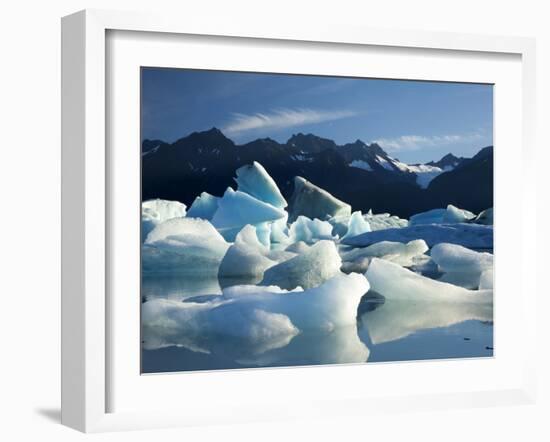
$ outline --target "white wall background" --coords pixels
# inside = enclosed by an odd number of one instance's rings
[[[327,2],[298,0],[254,1],[238,0],[224,1],[110,0],[56,0],[52,1],[12,0],[0,6],[0,190],[2,197],[0,216],[0,321],[2,344],[0,363],[0,439],[5,441],[32,440],[74,441],[87,437],[59,425],[60,285],[60,17],[83,8],[104,8],[134,10],[168,10],[176,14],[213,14],[228,17],[246,15],[250,20],[335,22],[386,28],[399,28],[535,36],[538,44],[538,81],[539,189],[548,189],[548,147],[545,131],[550,121],[550,37],[549,14],[543,1],[529,0],[510,2],[465,0],[449,2],[439,0],[359,1],[340,0]],[[541,294],[538,348],[540,352],[540,399],[537,405],[531,406],[373,416],[360,421],[353,419],[172,430],[95,435],[93,440],[148,441],[157,438],[165,440],[324,440],[346,439],[383,440],[550,440],[548,421],[550,413],[548,325],[543,323],[549,309],[548,288],[539,280]],[[548,261],[542,250],[548,239],[539,221],[539,256],[532,259],[541,272]],[[539,220],[549,219],[547,206],[540,205]],[[542,190],[540,201],[548,201],[547,190]]]

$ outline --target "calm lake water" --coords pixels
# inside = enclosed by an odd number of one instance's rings
[[[363,299],[359,307],[356,325],[338,328],[331,331],[301,332],[287,343],[268,350],[249,347],[237,339],[221,336],[216,337],[206,349],[193,345],[186,336],[173,335],[166,336],[162,327],[142,330],[142,373],[149,373],[260,367],[294,366],[307,365],[421,360],[432,359],[484,357],[493,357],[493,338],[492,307],[457,304],[387,301],[375,293],[369,292]],[[221,286],[234,285],[234,281],[220,281],[216,278],[195,278],[161,275],[144,275],[142,282],[142,299],[163,298],[178,300],[204,295],[221,293]]]

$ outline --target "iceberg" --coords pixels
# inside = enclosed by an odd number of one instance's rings
[[[246,193],[228,188],[222,197],[218,201],[218,208],[213,217],[211,222],[227,241],[233,241],[240,230],[248,224],[255,225],[258,229],[258,236],[264,244],[269,243],[269,239],[271,234],[271,225],[273,221],[286,218],[287,214],[284,210],[273,206],[257,199]]]
[[[141,227],[141,237],[143,242],[149,233],[159,224],[169,219],[181,217],[186,217],[186,207],[184,204],[177,201],[172,201],[159,199],[155,199],[142,202]]]
[[[410,226],[416,225],[429,224],[441,224],[444,216],[446,212],[446,209],[433,209],[428,211],[416,214],[410,217],[409,222]]]
[[[364,258],[371,258],[375,257],[387,260],[403,266],[411,266],[415,263],[414,259],[428,251],[428,247],[425,241],[421,240],[414,240],[405,244],[397,242],[387,241],[379,242],[364,248],[357,248],[343,254],[342,260],[349,263],[367,263]]]
[[[458,208],[452,205],[448,205],[442,220],[443,223],[463,223],[475,218],[476,215],[466,210]]]
[[[492,268],[483,271],[480,276],[479,285],[479,290],[493,289],[494,277],[493,270]]]
[[[351,206],[335,197],[325,190],[313,184],[301,177],[298,176],[294,178],[294,191],[291,197],[289,207],[289,217],[290,221],[294,221],[300,216],[304,216],[311,219],[316,218],[321,220],[325,220],[331,217],[343,215],[351,215]]]
[[[409,224],[408,220],[399,218],[398,216],[387,214],[374,214],[370,213],[365,216],[367,221],[368,221],[372,231],[383,230],[389,228],[396,228],[407,227]]]
[[[225,277],[257,277],[261,279],[265,270],[277,264],[277,262],[270,259],[266,256],[270,250],[258,240],[255,227],[251,225],[246,225],[237,235],[234,243],[230,246],[221,262],[218,275],[220,278]]]
[[[493,268],[493,255],[485,252],[477,252],[456,244],[441,243],[434,246],[430,253],[431,257],[437,264],[442,272],[472,273],[480,275],[484,270]]]
[[[285,251],[292,252],[297,254],[301,254],[307,251],[311,246],[306,243],[306,242],[302,241],[298,241],[293,243],[286,247]]]
[[[473,251],[458,245],[442,243],[433,247],[431,251],[431,258],[437,264],[439,272],[445,272],[438,280],[470,289],[476,289],[479,287],[481,274],[486,270],[492,269],[493,265],[493,255],[489,253]]]
[[[369,225],[370,231],[382,230],[390,228],[399,228],[408,226],[408,220],[397,217],[388,213],[377,214],[373,214],[371,209],[367,214],[361,216]],[[341,215],[330,218],[327,220],[333,227],[332,234],[341,238],[347,234],[351,217],[350,215]]]
[[[408,242],[417,239],[423,239],[429,247],[442,242],[456,244],[471,248],[484,248],[491,249],[493,246],[493,227],[484,225],[460,223],[461,224],[433,224],[413,225],[408,227],[394,228],[369,232],[350,238],[343,240],[342,243],[358,247],[362,247],[382,241]]]
[[[414,215],[409,219],[409,225],[436,224],[441,224],[464,223],[475,218],[475,214],[466,210],[458,208],[449,204],[446,209],[434,209]]]
[[[437,302],[458,303],[463,302],[470,303],[493,304],[493,290],[471,290],[427,278],[391,262],[373,257],[366,274],[372,290],[384,296],[386,300],[398,300],[418,302]]]
[[[206,192],[202,192],[194,201],[188,211],[187,215],[188,217],[205,219],[210,221],[213,217],[218,207],[218,202],[219,198],[212,195]]]
[[[271,223],[270,242],[274,244],[285,244],[290,242],[289,234],[289,230],[287,224],[288,217],[288,213],[285,212],[286,216]]]
[[[336,275],[340,274],[340,269],[342,262],[334,242],[330,241],[319,241],[303,253],[270,268],[265,271],[261,285],[275,285],[287,289],[292,289],[296,287],[301,287],[307,289],[318,286]]]
[[[366,232],[370,232],[371,228],[369,222],[365,220],[361,212],[357,211],[351,215],[347,231],[345,235],[342,239],[353,237]]]
[[[149,233],[142,248],[142,271],[147,272],[174,272],[198,274],[217,272],[221,261],[230,246],[208,221],[195,218],[172,218],[158,225]]]
[[[224,300],[222,295],[213,300],[201,303],[176,301],[167,299],[153,299],[142,304],[143,349],[155,349],[170,346],[181,346],[196,352],[210,353],[216,346],[221,336],[234,341],[237,348],[243,347],[252,354],[260,354],[269,350],[287,345],[299,332],[287,316],[255,308],[253,304],[234,300]]]
[[[352,326],[355,330],[357,310],[361,298],[370,287],[364,275],[354,274],[336,276],[318,287],[307,290],[286,291],[277,287],[235,286],[224,290],[222,294],[207,299],[203,302],[184,302],[167,299],[153,299],[142,304],[142,317],[144,348],[150,349],[174,345],[185,347],[193,351],[210,352],[220,343],[219,336],[234,338],[234,349],[241,350],[246,355],[251,353],[260,354],[273,349],[284,347],[297,335],[313,329],[329,333],[340,327]]]
[[[250,165],[245,165],[237,169],[235,181],[237,182],[238,190],[248,194],[259,200],[278,208],[282,209],[287,207],[287,203],[280,191],[275,182],[260,163],[255,161]]]
[[[290,241],[293,243],[301,241],[308,243],[313,243],[320,240],[333,240],[338,238],[333,237],[332,234],[333,228],[331,224],[326,221],[322,221],[318,219],[310,219],[304,216],[299,216],[297,220],[290,225],[289,234]]]
[[[477,224],[489,225],[493,225],[493,208],[489,208],[481,212],[477,217],[470,221]]]

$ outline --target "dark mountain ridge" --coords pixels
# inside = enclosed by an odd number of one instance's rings
[[[189,206],[202,191],[220,196],[230,186],[235,187],[234,178],[236,168],[254,161],[260,162],[277,183],[285,197],[289,198],[293,190],[293,178],[298,175],[324,188],[338,198],[351,204],[354,210],[387,212],[403,217],[451,203],[476,213],[493,205],[492,179],[492,146],[489,151],[484,149],[471,159],[463,159],[447,155],[433,165],[459,161],[458,165],[451,170],[436,177],[425,190],[416,184],[416,175],[404,164],[391,157],[377,143],[367,144],[360,140],[340,146],[333,141],[310,134],[296,134],[283,144],[269,138],[258,139],[238,146],[217,128],[202,132],[195,132],[171,144],[156,140],[144,140],[142,144],[142,199],[160,198],[180,201]]]

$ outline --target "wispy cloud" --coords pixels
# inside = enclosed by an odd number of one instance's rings
[[[388,151],[395,151],[416,150],[433,147],[444,146],[463,143],[471,142],[482,139],[484,137],[478,132],[473,133],[426,136],[416,135],[405,135],[393,138],[383,138],[372,140]]]
[[[357,115],[357,112],[342,110],[333,110],[329,111],[325,110],[305,109],[279,109],[266,113],[244,114],[233,114],[233,119],[222,128],[223,132],[229,135],[238,135],[248,131],[268,129],[280,129],[310,124],[333,121],[351,117]]]

